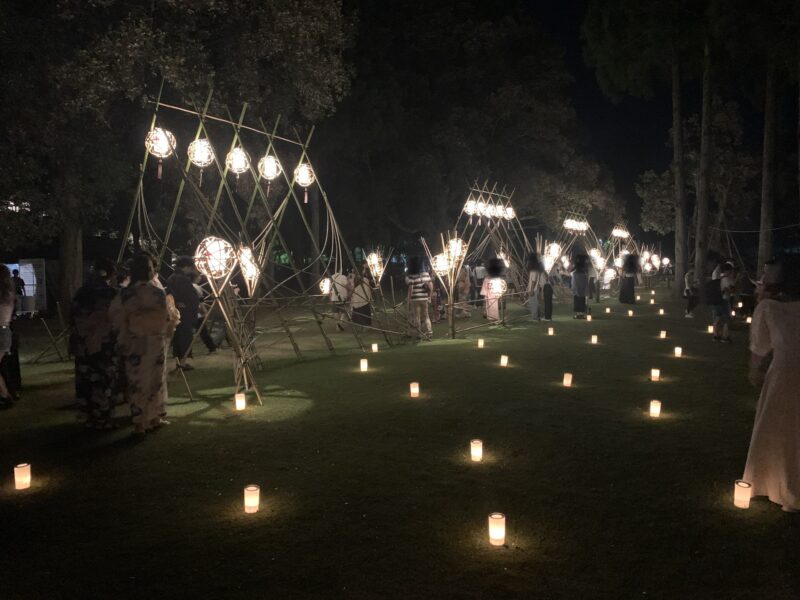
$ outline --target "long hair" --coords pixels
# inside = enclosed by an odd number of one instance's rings
[[[130,284],[132,285],[140,281],[150,281],[154,276],[153,262],[150,256],[145,254],[138,254],[131,259],[129,267],[130,271]]]
[[[576,256],[575,261],[574,271],[582,273],[586,273],[588,270],[588,265],[589,257],[584,254],[580,254]]]
[[[639,268],[639,256],[636,254],[629,254],[625,256],[623,264],[623,272],[630,274],[634,274],[638,272]]]
[[[0,264],[0,300],[7,300],[14,296],[14,288],[9,269],[4,264]]]
[[[499,258],[493,258],[489,260],[487,269],[487,273],[490,278],[494,278],[502,276],[505,270],[505,264],[503,260]]]
[[[528,271],[544,272],[544,266],[537,252],[534,251],[529,254],[527,258],[527,267]]]

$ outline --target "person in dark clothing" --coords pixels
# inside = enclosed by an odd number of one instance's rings
[[[590,291],[588,271],[589,265],[589,257],[582,254],[576,257],[575,264],[571,277],[571,289],[573,293],[574,313],[574,318],[579,319],[585,319],[587,312],[587,297]]]
[[[623,271],[620,284],[619,299],[619,303],[630,304],[636,304],[635,290],[635,286],[638,281],[640,276],[639,271],[639,257],[635,254],[629,254],[625,256],[623,267]]]
[[[183,256],[177,259],[174,273],[167,279],[167,291],[174,298],[175,304],[180,313],[180,322],[177,327],[173,339],[173,355],[178,361],[179,367],[185,370],[193,369],[188,359],[190,353],[194,330],[194,326],[197,321],[200,299],[193,285],[193,277],[195,271],[193,257]]]

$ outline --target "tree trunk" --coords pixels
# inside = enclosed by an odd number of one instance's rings
[[[684,157],[681,100],[681,80],[680,67],[677,56],[673,49],[672,76],[673,153],[675,217],[675,285],[673,293],[680,297],[684,288],[684,279],[687,263],[687,253],[686,240],[687,234],[686,211],[686,197],[684,183]]]
[[[696,203],[696,232],[695,237],[694,280],[698,290],[702,289],[702,285],[705,279],[705,266],[708,247],[709,176],[711,145],[711,72],[709,45],[706,40],[704,51],[704,64],[703,69],[702,94],[701,138],[698,181]]]
[[[776,100],[776,69],[774,60],[771,55],[768,59],[766,78],[764,128],[762,168],[762,187],[761,214],[757,271],[759,275],[762,271],[764,264],[772,257],[773,249],[774,191],[775,165],[775,134],[777,105]]]
[[[61,266],[60,281],[60,292],[59,297],[64,317],[67,318],[72,298],[83,282],[83,262],[82,229],[79,221],[75,218],[66,217],[63,222],[59,237]]]
[[[797,141],[798,169],[797,175],[798,179],[798,198],[799,202],[798,204],[799,212],[798,216],[800,219],[800,44],[798,44],[798,61],[797,65],[798,71],[797,70],[798,82],[798,112],[797,135]]]

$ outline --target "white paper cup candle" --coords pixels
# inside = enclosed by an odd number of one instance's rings
[[[605,309],[605,313],[610,315],[611,311],[610,307],[606,307]]]
[[[650,400],[649,413],[650,417],[657,418],[660,416],[661,410],[661,402],[658,400]]]
[[[641,300],[641,296],[639,295],[637,295],[636,298],[637,301],[640,301]]]
[[[420,384],[417,382],[411,382],[410,385],[410,396],[413,398],[418,398],[420,393]]]
[[[508,365],[508,356],[506,355],[501,355],[500,360],[500,366],[503,367],[507,367]]]
[[[712,334],[714,333],[714,329],[713,325],[708,325],[707,329],[707,333]]]
[[[549,327],[547,332],[548,336],[553,336],[554,334],[554,329],[553,327]]]
[[[506,519],[504,514],[496,512],[490,514],[488,518],[489,536],[490,544],[494,546],[503,546],[505,543],[505,523]]]
[[[571,387],[572,383],[572,377],[573,379],[572,373],[566,372],[563,375],[563,386],[566,387]]]
[[[682,347],[678,346],[677,345],[674,349],[674,356],[677,357],[681,357],[682,355]]]
[[[743,308],[743,302],[738,302],[737,304],[737,308]]]
[[[377,353],[379,351],[379,347],[377,343],[373,343],[371,346],[371,349],[373,353]]]
[[[246,408],[246,398],[245,393],[241,392],[237,392],[235,395],[235,409],[238,411],[244,411]]]
[[[743,480],[736,480],[734,488],[734,505],[739,508],[745,509],[749,508],[752,492],[752,484]]]
[[[17,464],[14,468],[15,489],[22,490],[30,488],[32,476],[31,475],[31,465],[28,463]]]
[[[746,323],[749,324],[753,323],[752,322],[752,317],[750,316],[749,315],[746,319]]]
[[[485,343],[483,338],[479,338],[481,339],[478,339],[478,348],[484,348],[484,345]]]
[[[667,331],[665,330],[661,330],[659,335],[660,339],[666,339],[667,335]]]
[[[586,320],[589,322],[593,321],[592,320],[592,314],[591,316],[590,314],[586,316]]]
[[[634,315],[634,311],[632,310],[628,310],[628,316],[631,317]]]
[[[368,359],[364,358],[363,357],[360,361],[360,368],[361,372],[366,372],[368,369]]]
[[[660,309],[659,310],[659,315],[662,315],[662,317],[665,313],[664,309],[662,308]]]
[[[653,295],[655,295],[655,290],[651,290],[651,295],[655,296]]]
[[[592,335],[591,338],[591,344],[597,344],[598,342],[598,336],[596,335]]]
[[[260,505],[260,486],[252,484],[244,487],[244,512],[250,514],[258,512]]]
[[[651,381],[658,382],[660,379],[660,369],[655,368],[651,368]]]
[[[650,304],[653,305],[655,304],[655,299],[650,298],[652,299],[650,299]]]
[[[470,441],[470,446],[471,460],[474,462],[478,462],[482,461],[483,451],[482,440],[478,439],[474,439]]]

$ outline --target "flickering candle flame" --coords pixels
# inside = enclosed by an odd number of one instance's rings
[[[572,373],[566,372],[563,375],[563,386],[566,387],[571,387],[573,378]]]
[[[634,315],[634,311],[632,310],[628,310],[628,316],[631,317]]]
[[[482,461],[483,451],[482,440],[478,439],[474,439],[470,441],[471,460],[474,462],[478,462]]]
[[[250,514],[255,513],[259,510],[260,504],[260,486],[252,484],[244,487],[244,507],[245,513]]]
[[[674,349],[674,353],[675,357],[681,357],[682,355],[682,347],[678,346],[677,345]]]
[[[651,368],[651,381],[658,382],[660,379],[660,369],[653,368],[652,370]]]
[[[661,402],[658,400],[650,400],[649,413],[650,417],[657,418],[660,416],[661,410]]]
[[[667,335],[667,331],[665,330],[661,330],[659,335],[660,339],[666,339]]]
[[[15,489],[20,490],[29,489],[31,484],[31,465],[28,463],[17,464],[14,468]]]
[[[591,344],[597,344],[598,342],[598,336],[596,335],[592,335],[591,338]]]
[[[488,518],[489,538],[491,545],[496,546],[503,546],[505,542],[506,517],[503,513],[495,512],[490,514]]]
[[[553,327],[549,327],[547,332],[548,336],[553,336],[554,334],[554,329]]]
[[[485,339],[481,338],[479,339],[477,344],[478,348],[484,348],[484,340]]]
[[[743,480],[736,480],[734,488],[734,505],[739,508],[745,509],[749,508],[752,492],[752,484]]]
[[[379,346],[376,342],[371,345],[371,349],[373,353],[377,353],[379,350]]]
[[[241,392],[237,392],[235,395],[235,409],[238,411],[242,411],[246,409],[246,398],[245,393]]]
[[[415,398],[419,397],[420,391],[420,384],[417,382],[411,382],[410,385],[410,397]]]
[[[368,359],[364,358],[363,357],[360,361],[360,368],[361,372],[366,372],[368,369]]]
[[[508,365],[508,356],[506,355],[501,355],[500,360],[500,366],[503,367],[507,367]]]

